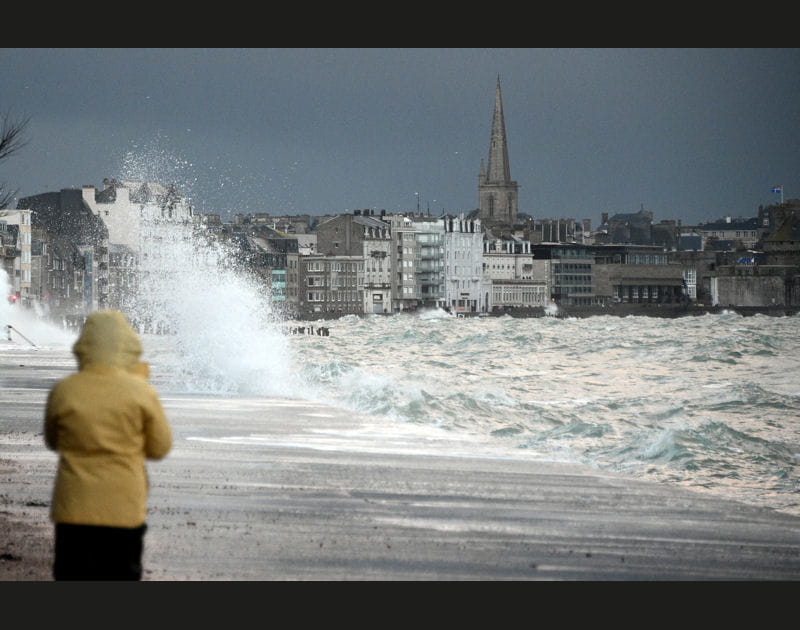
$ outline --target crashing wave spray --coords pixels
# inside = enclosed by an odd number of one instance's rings
[[[160,360],[171,385],[193,392],[230,393],[261,395],[291,395],[289,371],[291,362],[285,337],[276,325],[277,319],[272,308],[269,287],[260,286],[237,266],[234,252],[207,235],[202,226],[161,223],[143,226],[138,300],[129,313],[133,324],[143,333],[167,335],[174,351]]]
[[[297,390],[290,373],[292,362],[287,341],[277,324],[277,317],[271,305],[270,287],[247,273],[238,262],[235,250],[228,247],[196,217],[163,220],[158,216],[140,225],[137,298],[126,311],[133,325],[148,338],[157,356],[151,358],[156,376],[170,388],[182,391],[207,393],[291,396]],[[163,165],[165,159],[153,160],[128,153],[126,157],[126,170],[142,181],[151,181],[164,178],[144,178],[143,164]]]

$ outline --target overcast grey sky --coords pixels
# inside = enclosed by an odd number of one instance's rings
[[[782,184],[785,198],[800,198],[800,49],[223,49],[0,49],[0,112],[31,117],[26,148],[0,165],[0,181],[25,196],[90,184],[100,188],[105,177],[177,183],[200,212],[336,213],[366,208],[399,212],[420,208],[434,215],[477,208],[477,178],[481,161],[487,159],[496,80],[500,75],[512,178],[520,184],[519,209],[536,217],[590,218],[596,226],[602,213],[653,211],[655,220],[678,219],[691,224],[728,216],[755,216],[758,207],[781,200],[771,189]]]

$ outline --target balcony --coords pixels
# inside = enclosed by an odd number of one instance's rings
[[[441,259],[437,260],[432,258],[424,261],[419,262],[416,267],[417,271],[422,272],[440,272],[444,268],[444,264]]]
[[[434,248],[426,247],[422,247],[419,251],[418,255],[414,257],[419,260],[443,259],[443,253],[438,247]]]

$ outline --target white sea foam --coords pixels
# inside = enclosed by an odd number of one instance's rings
[[[139,298],[130,313],[132,321],[150,336],[145,338],[160,357],[154,377],[167,388],[204,393],[297,396],[300,390],[290,371],[293,363],[288,344],[271,306],[270,286],[259,284],[240,267],[233,252],[220,243],[208,242],[202,229],[185,225],[157,226],[159,240],[147,238],[140,268],[144,278]]]
[[[78,335],[51,321],[47,316],[46,308],[35,302],[33,307],[25,306],[19,301],[11,303],[9,297],[13,290],[9,277],[5,269],[0,268],[0,331],[2,342],[0,349],[4,348],[21,347],[27,348],[52,347],[67,347],[73,344]]]

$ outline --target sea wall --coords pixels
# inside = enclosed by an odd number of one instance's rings
[[[672,318],[729,312],[734,312],[743,316],[750,316],[758,314],[773,316],[789,316],[800,312],[800,308],[796,307],[771,306],[767,307],[739,306],[708,306],[692,304],[688,305],[656,304],[617,304],[606,306],[559,305],[557,312],[548,312],[543,308],[515,308],[499,312],[491,312],[490,316],[534,317],[581,318],[601,315],[622,317],[631,316],[638,316]]]

